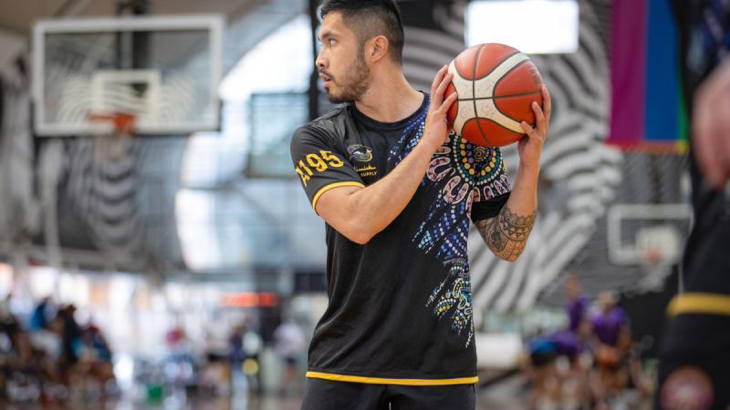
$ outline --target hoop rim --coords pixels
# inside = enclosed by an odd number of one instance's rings
[[[137,128],[136,125],[137,115],[132,113],[118,112],[112,113],[87,113],[87,120],[91,123],[101,124],[106,123],[111,124],[111,129],[115,131],[115,135],[124,136],[135,136]]]

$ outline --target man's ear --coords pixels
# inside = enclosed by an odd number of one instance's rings
[[[366,49],[366,57],[370,59],[370,62],[376,62],[382,60],[383,58],[387,58],[389,49],[389,42],[387,38],[383,35],[379,35],[369,40]]]

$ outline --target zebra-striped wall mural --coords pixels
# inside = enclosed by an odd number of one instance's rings
[[[38,226],[39,205],[33,202],[34,193],[33,174],[34,150],[30,128],[30,111],[29,80],[26,68],[27,61],[23,58],[23,54],[5,55],[10,48],[1,48],[0,53],[0,93],[0,249],[8,252],[14,242],[23,240],[25,233],[34,226]]]

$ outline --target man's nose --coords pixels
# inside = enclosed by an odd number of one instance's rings
[[[315,60],[315,65],[319,68],[325,68],[326,66],[326,59],[324,55],[324,50],[322,50],[318,55],[316,61]]]

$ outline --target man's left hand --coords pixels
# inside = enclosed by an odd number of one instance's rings
[[[551,112],[551,98],[546,86],[542,86],[542,90],[544,111],[537,102],[532,102],[532,108],[535,114],[536,120],[536,127],[532,127],[525,121],[521,122],[521,126],[527,135],[527,137],[522,139],[518,144],[518,150],[520,161],[520,166],[539,168],[542,148],[547,137]]]

